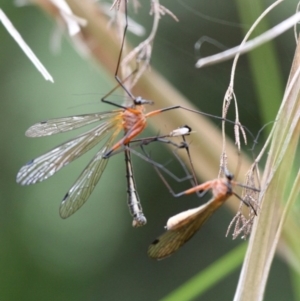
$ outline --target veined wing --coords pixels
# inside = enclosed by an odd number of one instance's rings
[[[148,253],[149,257],[156,259],[162,259],[168,257],[176,251],[189,240],[190,240],[206,221],[224,202],[230,195],[226,195],[221,197],[212,199],[203,205],[198,208],[187,211],[174,216],[169,219],[168,224],[172,224],[172,227],[164,233],[151,244],[148,249]],[[177,218],[179,219],[177,223],[171,222],[171,219],[175,219]],[[191,214],[189,215],[189,211]]]
[[[112,111],[99,113],[79,115],[52,119],[34,124],[24,133],[28,137],[38,137],[47,136],[68,131],[80,128],[80,127],[88,125],[92,123],[114,117],[122,112],[122,110],[116,110]]]
[[[65,196],[61,203],[59,211],[62,218],[67,218],[78,210],[87,200],[97,184],[100,178],[104,171],[109,159],[102,158],[103,156],[111,147],[119,131],[115,131],[105,144],[95,156],[76,181],[69,191]]]
[[[118,132],[123,128],[118,125],[119,121],[118,119],[112,119],[85,133],[71,140],[62,144],[43,155],[29,162],[21,168],[17,175],[17,183],[24,185],[34,184],[50,177],[63,167],[89,150],[101,141],[112,129],[117,127]]]

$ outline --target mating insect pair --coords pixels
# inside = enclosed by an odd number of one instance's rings
[[[21,168],[17,176],[17,182],[23,185],[34,184],[47,179],[69,163],[76,159],[105,139],[106,141],[75,182],[63,199],[60,206],[60,214],[62,218],[67,218],[78,210],[88,199],[101,177],[111,156],[120,151],[124,151],[126,166],[126,173],[128,181],[128,203],[130,212],[133,217],[133,226],[137,227],[146,224],[146,219],[143,213],[136,187],[131,160],[131,151],[130,147],[136,137],[144,131],[149,117],[175,109],[180,109],[224,120],[223,118],[179,106],[174,106],[146,113],[144,105],[153,103],[140,97],[136,97],[124,87],[124,82],[119,79],[118,74],[127,26],[127,22],[122,42],[115,73],[115,78],[132,101],[132,105],[124,106],[111,102],[106,99],[114,89],[100,100],[104,102],[120,108],[112,111],[58,118],[35,124],[27,130],[26,135],[30,137],[39,137],[51,135],[77,129],[100,121],[98,126],[60,145],[41,156],[29,162]],[[229,176],[227,183],[210,181],[206,186],[201,186],[200,191],[212,188],[215,201],[205,206],[203,216],[199,215],[201,210],[190,219],[173,219],[168,231],[176,231],[178,239],[169,234],[163,235],[159,240],[152,244],[149,250],[149,256],[157,258],[162,258],[170,254],[191,237],[212,213],[232,194],[232,187],[234,183]],[[153,141],[159,141],[166,142],[162,139],[183,134],[181,130],[164,136],[145,138],[140,140],[137,145],[149,144]],[[190,225],[186,236],[182,234],[182,223]],[[223,188],[227,188],[226,192],[219,193],[217,188],[213,188],[219,183]],[[120,140],[116,137],[124,130],[124,135]],[[199,218],[202,222],[189,223]]]
[[[75,182],[63,199],[60,206],[60,214],[62,218],[67,218],[78,210],[88,199],[101,177],[110,157],[114,154],[122,149],[125,155],[126,169],[128,184],[128,203],[130,211],[133,216],[133,226],[141,226],[146,223],[146,219],[143,213],[136,187],[131,160],[130,144],[145,128],[147,123],[147,119],[161,113],[175,109],[182,109],[202,115],[210,116],[212,115],[179,106],[174,106],[153,111],[145,114],[145,105],[153,103],[140,97],[135,97],[124,85],[118,76],[127,27],[127,12],[125,10],[126,24],[119,54],[115,73],[115,77],[117,81],[132,101],[132,105],[128,106],[123,106],[110,101],[106,99],[116,88],[111,91],[101,99],[102,102],[110,104],[120,109],[105,112],[58,118],[38,123],[30,127],[26,132],[27,137],[37,137],[48,136],[77,129],[100,121],[100,125],[60,145],[41,156],[29,162],[21,168],[17,175],[17,182],[23,185],[35,184],[49,178],[62,168],[94,147],[105,139],[106,141]],[[124,135],[119,141],[117,137],[121,131],[124,131]],[[150,142],[146,139],[140,143]],[[157,137],[152,140],[159,141]],[[221,120],[223,118],[215,117]],[[127,4],[125,8],[127,11]]]

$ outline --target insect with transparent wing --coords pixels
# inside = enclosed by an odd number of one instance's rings
[[[79,209],[87,200],[101,176],[107,164],[109,158],[112,154],[123,146],[128,145],[130,141],[144,130],[147,118],[165,110],[154,111],[144,115],[144,105],[153,103],[139,97],[135,97],[124,86],[118,75],[119,68],[127,26],[126,25],[116,68],[115,77],[119,84],[132,100],[132,106],[127,107],[116,104],[106,99],[117,87],[115,88],[102,98],[102,101],[120,108],[113,111],[58,118],[38,123],[30,127],[25,134],[29,137],[39,137],[51,135],[76,129],[97,122],[101,122],[100,125],[85,133],[60,145],[43,155],[29,162],[21,168],[17,176],[17,182],[23,185],[35,184],[48,178],[54,174],[59,170],[92,148],[105,139],[107,140],[96,155],[85,169],[66,195],[63,200],[60,207],[60,214],[62,218],[67,218]],[[124,149],[128,184],[128,200],[130,211],[134,218],[133,223],[134,226],[140,226],[146,224],[146,219],[142,211],[138,195],[136,191],[135,184],[129,150]],[[124,129],[124,137],[117,141],[117,136]]]
[[[205,193],[209,190],[212,190],[213,198],[206,203],[196,208],[184,211],[170,218],[167,222],[166,229],[167,231],[152,242],[148,249],[148,256],[154,259],[163,259],[171,255],[192,238],[203,225],[220,206],[223,205],[230,196],[234,195],[241,200],[244,204],[252,209],[256,216],[256,211],[252,204],[239,197],[233,190],[233,186],[239,186],[259,192],[259,189],[241,184],[233,180],[233,175],[226,170],[225,171],[225,178],[219,179],[215,179],[193,187],[177,194],[175,194],[164,178],[161,173],[158,173],[167,186],[172,194],[176,197],[198,192],[203,195]]]
[[[100,125],[60,145],[43,155],[29,162],[21,168],[17,175],[17,182],[23,185],[34,184],[47,179],[69,163],[85,153],[106,138],[106,141],[82,173],[66,195],[63,200],[60,207],[60,214],[62,218],[66,218],[73,214],[85,203],[95,187],[101,176],[108,162],[108,158],[121,148],[126,145],[146,127],[146,118],[155,115],[161,111],[153,111],[145,115],[137,109],[127,108],[126,109],[100,113],[73,116],[53,119],[33,125],[26,132],[26,136],[31,137],[38,137],[47,136],[72,130],[97,122],[102,122]],[[129,149],[124,148],[128,183],[128,194],[130,210],[134,218],[133,223],[134,226],[140,226],[146,223],[136,190],[133,175]],[[118,135],[123,129],[126,133],[123,138],[115,142]],[[152,139],[158,141],[158,138]]]

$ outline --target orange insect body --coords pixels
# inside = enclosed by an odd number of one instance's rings
[[[130,143],[131,139],[132,140],[144,130],[147,124],[147,117],[144,113],[144,106],[140,105],[139,105],[134,108],[126,108],[120,115],[116,117],[120,122],[120,126],[122,126],[124,130],[125,135],[118,141],[108,150],[104,156],[106,158],[108,158],[113,152],[117,150],[121,147]]]
[[[139,106],[136,108],[129,108],[125,110],[124,111],[122,115],[123,122],[122,123],[125,133],[129,132],[127,131],[132,131],[132,129],[140,126],[142,132],[146,125],[146,118],[144,112],[144,108],[143,106]]]
[[[177,250],[196,234],[196,233],[213,213],[234,193],[231,186],[242,185],[232,180],[233,176],[227,173],[226,178],[212,180],[196,186],[176,195],[179,196],[193,193],[199,191],[203,192],[210,189],[212,190],[213,198],[205,204],[199,207],[182,212],[170,218],[167,222],[166,227],[167,231],[154,241],[149,247],[148,254],[151,258],[158,259],[162,259],[168,257]],[[260,191],[257,189],[243,186],[257,191]],[[253,207],[250,205],[253,210]]]
[[[217,198],[220,196],[228,194],[232,195],[232,185],[235,185],[236,183],[232,181],[229,182],[228,179],[224,178],[225,179],[217,179],[209,181],[191,188],[183,192],[185,194],[191,194],[200,191],[205,191],[209,189],[211,189],[214,197]]]

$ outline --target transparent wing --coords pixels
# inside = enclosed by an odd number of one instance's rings
[[[59,211],[62,218],[67,218],[78,210],[87,200],[97,184],[108,162],[108,159],[104,159],[103,156],[111,147],[113,143],[118,132],[116,131],[108,140],[104,147],[102,147],[82,173],[76,181],[69,191],[65,196],[61,203]]]
[[[189,240],[193,237],[206,221],[224,202],[229,196],[224,196],[226,197],[212,199],[202,206],[201,205],[202,209],[180,221],[178,225],[169,230],[162,234],[159,238],[155,239],[148,249],[148,253],[149,257],[156,259],[162,259],[168,257],[176,251]]]
[[[89,131],[71,140],[62,144],[43,155],[29,162],[21,168],[17,175],[16,181],[22,185],[27,185],[42,181],[50,177],[63,167],[92,148],[102,140],[112,129],[117,127],[119,133],[122,127],[118,125],[118,119],[114,119],[108,121]]]
[[[123,110],[116,110],[114,111],[81,115],[66,117],[52,119],[34,124],[26,131],[25,135],[28,137],[38,137],[47,136],[68,131],[76,129],[90,124],[95,122],[104,120],[118,115]]]

